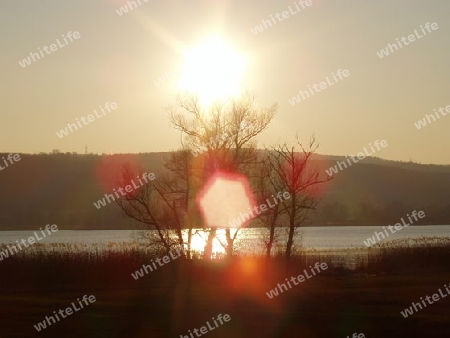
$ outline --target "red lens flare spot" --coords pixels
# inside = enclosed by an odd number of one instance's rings
[[[327,177],[325,169],[328,169],[327,164],[329,162],[322,160],[318,160],[318,157],[312,156],[308,158],[304,153],[296,153],[293,157],[283,162],[281,166],[281,171],[284,178],[294,190],[312,198],[322,198],[329,187],[328,184],[310,184],[316,180],[321,181],[325,181]]]
[[[248,221],[241,222],[241,214],[251,215],[251,211],[255,204],[253,195],[248,181],[245,176],[237,174],[224,173],[218,172],[210,179],[197,196],[197,204],[202,214],[205,223],[205,227],[239,227]]]
[[[136,172],[141,165],[138,155],[130,154],[132,155],[118,155],[102,156],[95,168],[95,172],[96,180],[101,190],[105,193],[110,193],[114,189],[122,187],[123,183],[123,179],[122,175],[126,165],[135,170]],[[137,178],[135,178],[135,182],[138,182]]]

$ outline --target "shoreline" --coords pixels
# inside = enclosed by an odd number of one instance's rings
[[[302,228],[315,228],[322,227],[326,228],[345,227],[375,227],[386,226],[388,223],[365,224],[357,223],[343,223],[338,222],[332,223],[314,225],[310,225],[301,227]],[[117,228],[74,228],[65,228],[57,228],[61,231],[143,231],[143,229]],[[419,223],[411,224],[410,227],[421,226],[427,227],[430,226],[450,226],[450,223],[441,222],[443,223],[431,224],[425,224]],[[1,229],[0,227],[0,232],[13,231],[31,231],[35,229],[33,227],[27,228],[16,229],[8,227],[9,228]],[[261,227],[248,227],[242,227],[242,229],[257,229]],[[193,230],[203,230],[202,226],[197,228],[193,228]],[[284,228],[282,227],[275,227],[278,228]]]

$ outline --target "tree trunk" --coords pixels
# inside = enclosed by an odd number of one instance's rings
[[[274,240],[275,234],[274,236],[275,230],[275,228],[276,220],[278,216],[278,209],[279,205],[277,204],[274,208],[274,212],[271,224],[270,225],[269,241],[266,246],[266,258],[269,259],[270,259],[271,255],[271,251],[273,246]]]
[[[231,259],[233,254],[233,245],[234,241],[231,237],[231,232],[229,228],[227,228],[226,231],[226,236],[227,244],[226,251],[226,255],[228,259]]]
[[[291,257],[292,252],[292,248],[294,240],[295,223],[295,219],[296,213],[295,214],[296,208],[296,203],[295,194],[291,194],[292,198],[291,204],[291,208],[289,220],[289,232],[288,239],[286,247],[286,261],[289,261]]]
[[[216,227],[212,227],[208,236],[207,243],[206,243],[204,252],[203,259],[208,260],[210,260],[212,255],[213,243],[213,241],[216,236],[217,229]]]

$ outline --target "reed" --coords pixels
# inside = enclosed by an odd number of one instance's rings
[[[368,260],[364,268],[370,271],[383,271],[393,273],[399,273],[428,270],[432,269],[434,271],[445,270],[447,265],[445,263],[450,257],[450,238],[446,237],[417,237],[419,238],[397,239],[380,243],[369,249]]]
[[[297,250],[289,262],[285,261],[282,251],[278,251],[269,259],[261,255],[249,255],[235,256],[231,259],[220,258],[206,261],[197,256],[191,260],[179,259],[160,269],[150,277],[137,281],[131,279],[131,273],[141,268],[143,264],[149,264],[151,259],[164,256],[166,254],[151,249],[142,242],[104,243],[100,244],[72,243],[37,244],[1,261],[2,275],[0,286],[9,289],[76,287],[99,287],[119,285],[134,287],[144,284],[163,285],[176,275],[179,277],[185,274],[189,277],[200,275],[208,275],[211,279],[223,278],[222,272],[244,265],[261,268],[261,272],[269,278],[277,279],[288,271],[299,271],[317,262],[327,263],[330,274],[354,269],[361,272],[380,274],[387,273],[392,274],[437,272],[450,270],[447,262],[450,258],[450,238],[436,237],[403,239],[381,243],[371,248],[356,248],[340,250],[327,250],[307,249]],[[0,245],[0,250],[4,250],[7,245]]]

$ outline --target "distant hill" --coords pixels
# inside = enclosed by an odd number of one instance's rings
[[[97,210],[93,204],[114,187],[111,183],[122,162],[140,163],[148,172],[155,172],[156,176],[163,169],[164,157],[170,153],[120,154],[112,155],[80,155],[67,153],[65,154],[41,154],[37,155],[21,154],[21,160],[0,172],[0,230],[13,230],[36,229],[50,223],[58,224],[60,229],[139,229],[140,225],[124,216],[118,207],[113,203]],[[396,221],[413,210],[425,210],[427,216],[424,220],[424,224],[450,224],[450,166],[418,164],[383,160],[376,158],[367,158],[334,175],[336,176],[326,187],[313,225],[358,225],[385,224]],[[321,169],[327,169],[338,160],[342,161],[344,157],[316,155],[313,160]],[[0,158],[6,155],[0,153]]]

